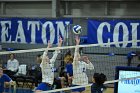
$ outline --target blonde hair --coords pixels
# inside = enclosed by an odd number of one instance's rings
[[[65,64],[66,63],[69,62],[73,62],[73,57],[71,55],[67,55],[64,59]]]

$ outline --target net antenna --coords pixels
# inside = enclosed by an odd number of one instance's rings
[[[73,33],[72,28],[77,24],[69,24],[65,26],[64,37],[64,45],[67,46],[73,45],[74,41],[75,40],[73,40],[75,35]]]
[[[68,46],[69,45],[69,41],[68,40],[69,36],[67,35],[69,35],[68,31],[69,33],[69,28],[70,24],[69,24],[65,26],[64,37],[64,44]]]

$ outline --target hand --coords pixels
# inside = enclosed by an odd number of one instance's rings
[[[70,80],[72,80],[73,77],[71,76],[67,78]]]
[[[62,45],[63,40],[62,40],[61,36],[59,36],[59,40],[58,47],[61,47]]]
[[[16,85],[16,82],[15,81],[11,81],[10,84],[12,85]]]
[[[48,42],[48,47],[46,48],[49,48],[53,45],[50,43],[50,39]]]
[[[5,86],[9,86],[10,84],[10,82],[4,82]]]
[[[75,37],[76,45],[79,45],[80,41],[80,40],[79,36],[77,36]]]

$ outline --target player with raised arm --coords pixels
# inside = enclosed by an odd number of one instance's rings
[[[43,91],[51,90],[53,82],[54,82],[54,63],[56,60],[57,56],[60,52],[59,48],[58,50],[57,48],[54,53],[52,58],[50,59],[49,60],[47,53],[48,55],[48,48],[52,47],[51,46],[50,42],[48,42],[48,46],[46,50],[44,52],[42,57],[42,61],[40,65],[42,73],[42,83],[40,84],[39,85],[36,89],[35,93],[39,93]],[[58,47],[61,47],[62,43],[62,39],[60,36],[59,40]]]
[[[88,69],[93,70],[94,68],[93,64],[90,62],[87,56],[80,56],[79,51],[79,46],[78,46],[80,42],[80,40],[78,36],[77,35],[75,39],[76,41],[76,46],[74,55],[73,64],[73,77],[72,84],[73,86],[84,85],[88,84],[88,78],[86,73],[86,69]],[[79,88],[75,89],[72,90],[72,93],[84,93],[85,89],[84,86],[83,88]]]

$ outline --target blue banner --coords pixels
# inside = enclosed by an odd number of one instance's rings
[[[23,43],[36,44],[40,43],[41,44],[47,44],[47,41],[50,40],[50,42],[54,44],[57,43],[59,36],[62,36],[64,39],[66,30],[65,31],[65,26],[70,24],[72,23],[72,19],[53,19],[49,20],[45,18],[40,19],[38,18],[0,18],[0,42],[7,43]]]
[[[88,22],[88,43],[96,44],[100,44],[112,42],[128,41],[135,40],[140,40],[140,21],[138,20],[107,20],[103,21],[99,20],[95,20],[89,19]],[[115,44],[116,47],[133,47],[140,46],[140,43],[136,42],[132,42],[134,43],[129,44],[131,43]]]

